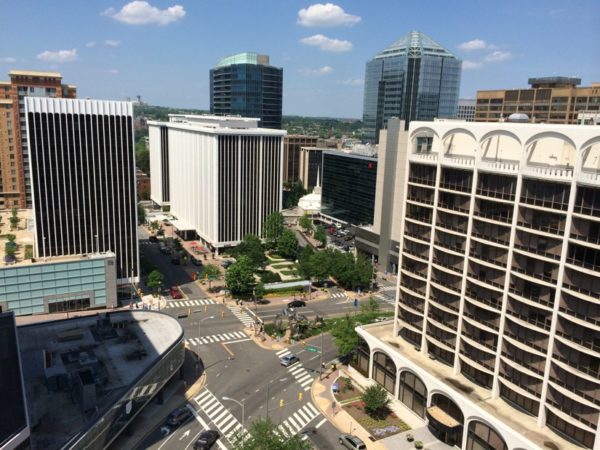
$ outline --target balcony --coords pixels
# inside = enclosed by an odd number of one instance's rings
[[[523,371],[538,375],[543,377],[545,373],[546,359],[545,355],[540,355],[537,351],[525,350],[520,347],[515,345],[507,339],[503,339],[503,347],[501,352],[501,356],[512,364],[522,368]]]
[[[441,271],[437,268],[433,268],[431,272],[431,280],[457,293],[461,292],[462,277],[458,275],[453,275],[449,273]]]
[[[559,340],[555,340],[554,346],[554,350],[552,355],[553,359],[568,365],[572,369],[585,375],[589,379],[594,381],[600,379],[600,358],[588,353],[568,345]]]
[[[470,302],[468,298],[463,311],[463,314],[468,317],[474,321],[483,325],[493,330],[498,331],[499,329],[500,318],[500,314],[478,306]]]
[[[478,168],[483,171],[499,172],[505,174],[517,174],[519,171],[519,162],[499,161],[494,161],[483,159],[478,163]]]
[[[465,294],[468,298],[468,300],[472,300],[476,303],[484,305],[495,310],[501,310],[502,306],[502,295],[495,291],[488,290],[477,285],[468,280],[466,289]]]
[[[430,289],[430,300],[435,302],[443,307],[450,309],[450,310],[458,313],[460,310],[460,298],[458,295],[450,293],[432,286]]]
[[[579,177],[578,181],[580,181],[583,183],[600,186],[600,171],[592,171],[582,170],[579,175]]]
[[[472,235],[481,239],[507,246],[510,244],[510,228],[477,220],[473,220]]]
[[[551,311],[534,307],[528,304],[522,303],[516,299],[510,297],[506,313],[521,321],[524,326],[527,323],[537,327],[539,332],[550,332],[552,321],[552,315]]]
[[[463,322],[462,332],[461,336],[470,340],[472,344],[478,345],[495,352],[497,348],[498,338],[497,334],[493,333],[489,331],[483,330],[467,322]]]
[[[483,351],[474,346],[470,345],[466,340],[461,340],[459,353],[465,356],[470,360],[476,362],[481,365],[485,368],[493,372],[495,364],[495,356],[486,351]]]
[[[409,185],[407,195],[407,199],[414,202],[422,203],[430,205],[433,205],[434,201],[434,190],[426,188]]]
[[[440,188],[470,193],[472,189],[473,171],[460,170],[448,168],[443,168],[439,184]]]
[[[492,268],[475,262],[473,261],[469,261],[468,276],[495,287],[499,289],[504,289],[506,271],[504,270]]]
[[[474,168],[474,158],[455,156],[450,156],[444,155],[441,159],[441,163],[445,166],[449,166],[459,168]]]
[[[418,163],[433,164],[437,164],[438,154],[430,152],[425,152],[421,153],[409,153],[408,157],[409,161],[413,161]]]
[[[562,287],[567,289],[575,293],[581,294],[585,300],[593,301],[597,301],[598,297],[598,292],[600,292],[600,276],[595,274],[589,274],[569,267],[565,267]]]
[[[447,192],[440,192],[438,199],[438,207],[449,210],[453,212],[458,212],[464,214],[469,214],[469,207],[470,201],[469,197],[463,195]]]
[[[555,260],[560,260],[562,249],[562,241],[558,239],[555,239],[530,233],[519,229],[515,234],[514,247],[534,255],[538,255]]]
[[[509,314],[505,317],[508,319],[505,324],[504,331],[504,335],[509,337],[527,346],[535,349],[543,353],[547,352],[549,339],[548,335],[546,334],[532,329],[526,325],[514,319]]]
[[[559,316],[555,332],[557,336],[560,336],[586,349],[594,352],[600,356],[600,333],[594,332],[588,328],[577,323],[564,316]]]
[[[553,180],[558,180],[571,181],[573,176],[573,167],[563,167],[541,166],[525,165],[522,171],[523,175],[536,178],[543,178]]]
[[[421,240],[429,246],[430,241],[431,237],[431,228],[432,227],[414,223],[406,220],[404,234],[413,238]]]
[[[422,315],[424,314],[425,300],[416,296],[414,296],[404,292],[400,292],[399,299],[398,303],[401,307],[404,306],[411,309],[414,314],[418,313]]]
[[[534,230],[542,231],[550,234],[562,236],[565,226],[566,218],[563,214],[551,213],[546,211],[519,206],[519,215],[517,219],[517,225]]]
[[[447,327],[447,328],[456,332],[457,329],[458,319],[457,315],[449,313],[431,304],[430,303],[428,310],[428,319],[431,319],[437,322],[438,326],[442,328]]]
[[[550,309],[553,308],[555,300],[555,288],[548,286],[535,283],[518,277],[519,276],[511,275],[509,290],[510,295],[515,295],[518,300],[524,299],[534,303],[542,305]]]
[[[499,375],[505,380],[519,387],[539,399],[542,390],[543,380],[536,376],[531,376],[523,372],[504,362],[503,361],[500,365]]]
[[[563,291],[561,297],[559,308],[559,312],[567,315],[585,324],[594,330],[600,331],[600,303],[582,299]]]
[[[579,377],[571,371],[566,370],[553,361],[551,365],[550,374],[550,381],[555,384],[564,388],[584,399],[600,406],[600,381],[596,380],[592,382],[586,379]]]
[[[513,256],[513,261],[512,270],[526,276],[525,279],[534,278],[552,284],[554,287],[557,283],[558,273],[558,264],[543,261],[515,252]]]
[[[551,182],[536,180],[524,179],[520,199],[521,203],[557,210],[567,211],[568,207],[570,191],[570,185],[561,183]]]
[[[573,216],[570,237],[577,240],[600,246],[600,222],[579,218]]]
[[[468,218],[464,216],[446,212],[438,210],[437,215],[436,226],[442,228],[463,234],[466,234],[468,222]]]
[[[453,234],[437,230],[435,236],[434,244],[452,250],[463,256],[464,254],[466,238],[459,236]]]
[[[411,162],[409,172],[409,182],[429,186],[434,186],[436,181],[436,175],[437,167],[426,166],[418,164],[412,163]],[[430,163],[431,162],[435,163],[437,160],[437,154],[432,154],[436,156],[432,159],[423,158],[417,158],[417,160]],[[422,155],[433,155],[430,153],[425,153]]]

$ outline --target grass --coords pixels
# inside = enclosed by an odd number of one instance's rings
[[[283,269],[289,267],[294,263],[290,261],[283,263],[271,264],[271,267],[275,269]]]
[[[280,272],[282,275],[291,276],[297,276],[298,274],[299,273],[295,270],[280,270]]]
[[[406,423],[396,416],[394,412],[389,412],[384,418],[375,418],[366,413],[364,407],[364,403],[360,400],[341,406],[347,412],[377,440],[385,438],[395,434],[407,431],[411,429]]]
[[[267,253],[266,255],[269,260],[274,261],[280,261],[282,262],[287,260],[281,256],[274,253]]]

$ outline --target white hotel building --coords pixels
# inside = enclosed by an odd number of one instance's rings
[[[353,366],[357,371],[381,384],[396,398],[424,420],[441,440],[467,450],[565,449],[580,448],[600,450],[600,182],[600,126],[590,126],[440,121],[410,123],[401,227],[400,256],[395,317],[393,322],[358,327],[359,345]]]
[[[286,131],[258,128],[258,119],[224,116],[170,115],[169,122],[149,122],[151,182],[151,199],[159,205],[170,204],[170,212],[178,219],[173,223],[180,232],[193,232],[215,249],[237,245],[247,233],[261,235],[263,222],[270,214],[282,209],[283,141]]]

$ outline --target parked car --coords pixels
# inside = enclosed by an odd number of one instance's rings
[[[287,367],[288,367],[295,363],[300,361],[298,357],[293,354],[289,354],[280,358],[280,362],[282,366]]]
[[[169,414],[167,421],[167,425],[168,425],[174,428],[178,427],[189,420],[193,415],[191,411],[187,407],[183,407],[175,410]]]
[[[194,257],[192,257],[191,260],[192,264],[196,266],[202,266],[203,264],[201,260]]]
[[[221,266],[226,269],[234,263],[234,261],[230,260],[225,260],[221,262]]]
[[[171,252],[170,248],[166,246],[162,245],[160,248],[161,253],[166,254],[164,255],[169,255]]]
[[[170,294],[173,299],[182,299],[183,297],[183,295],[179,288],[176,286],[172,286],[170,289]]]
[[[158,243],[159,241],[158,237],[153,235],[152,235],[150,236],[149,237],[149,242]]]
[[[219,432],[214,430],[208,430],[202,432],[194,444],[193,449],[196,450],[207,450],[211,448],[216,442],[220,437]]]
[[[359,438],[353,435],[343,434],[339,436],[339,443],[345,447],[352,450],[366,450],[366,446],[364,442]]]
[[[181,261],[180,262],[180,257],[177,255],[173,255],[171,259],[171,263],[174,265],[180,265]]]
[[[290,302],[287,304],[288,308],[293,308],[304,307],[306,306],[306,302],[301,300],[294,300]]]

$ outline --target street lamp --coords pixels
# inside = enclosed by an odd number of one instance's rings
[[[239,401],[229,397],[224,396],[223,395],[222,400],[227,400],[232,401],[241,406],[242,412],[242,436],[241,441],[242,439],[242,444],[243,446],[246,429],[245,431],[245,411],[244,407],[245,403],[245,400]]]
[[[198,321],[198,334],[200,337],[200,323],[206,320],[213,319],[216,317],[214,316],[208,316]],[[197,312],[201,312],[200,310],[196,310],[195,313]],[[198,357],[199,359],[199,354]]]

